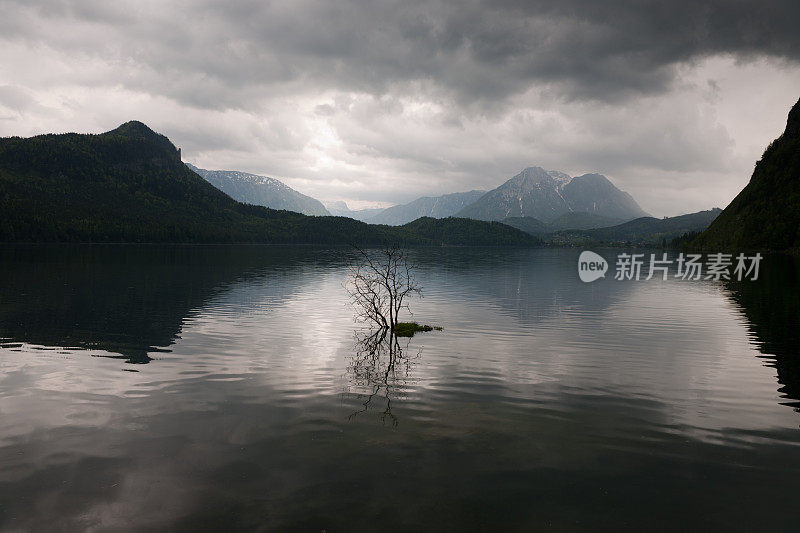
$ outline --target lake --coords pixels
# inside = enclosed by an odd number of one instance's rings
[[[552,531],[796,530],[800,444],[800,261],[789,256],[766,256],[758,281],[728,282],[668,280],[580,282],[577,273],[578,249],[423,248],[410,251],[425,296],[410,303],[416,321],[444,328],[401,340],[390,354],[364,342],[343,286],[353,254],[346,248],[243,246],[0,246],[0,529],[7,531],[245,530],[278,531]],[[617,250],[596,250],[612,262]]]

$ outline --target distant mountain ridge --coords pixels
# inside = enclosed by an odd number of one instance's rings
[[[650,216],[636,202],[631,195],[619,189],[603,175],[594,173],[573,177],[563,188],[563,192],[572,212],[585,212],[605,217],[629,220],[634,218]]]
[[[550,233],[562,230],[583,230],[615,226],[624,222],[624,220],[602,216],[584,212],[567,212],[549,223],[545,223],[532,217],[510,217],[502,221],[503,223],[535,235]]]
[[[0,137],[0,242],[94,242],[269,243],[385,245],[536,245],[540,240],[507,225],[451,219],[446,221],[430,219],[420,226],[393,227],[372,225],[342,217],[311,217],[299,213],[240,203],[206,181],[181,161],[180,152],[165,136],[156,133],[142,123],[133,121],[103,134],[50,134],[28,138]]]
[[[664,240],[668,242],[685,234],[699,233],[706,229],[723,211],[717,207],[709,210],[666,218],[642,217],[613,226],[581,230],[564,230],[558,231],[544,238],[556,244],[600,243],[610,245],[630,243],[649,245],[661,244]]]
[[[479,189],[466,192],[452,193],[434,197],[421,197],[409,203],[390,207],[367,220],[367,222],[377,224],[402,225],[423,217],[438,218],[446,218],[454,215],[460,210],[477,200],[487,192]]]
[[[201,169],[186,162],[188,167],[204,179],[236,200],[240,202],[267,207],[272,209],[292,211],[313,216],[326,216],[330,214],[320,201],[296,191],[277,179],[238,171],[214,170]]]
[[[328,203],[326,207],[332,216],[342,216],[365,222],[369,221],[371,218],[384,211],[385,208],[368,208],[357,210],[351,210],[344,201],[335,201],[337,202]]]
[[[614,219],[627,220],[648,215],[629,194],[617,189],[605,176],[598,174],[586,174],[575,178],[559,171],[547,171],[540,167],[528,167],[495,189],[485,194],[475,202],[456,213],[455,216],[471,218],[479,220],[502,220],[515,217],[533,217],[543,222],[548,223],[569,212],[583,212]]]
[[[710,251],[741,250],[800,250],[800,99],[789,112],[785,131],[767,147],[761,159],[757,162],[749,182],[705,232],[692,242],[691,246]]]

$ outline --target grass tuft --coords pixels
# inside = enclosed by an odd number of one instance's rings
[[[400,322],[395,325],[393,332],[400,337],[413,337],[415,333],[419,332],[438,331],[442,331],[443,328],[439,326],[421,325],[416,322]]]

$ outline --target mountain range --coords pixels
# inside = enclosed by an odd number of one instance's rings
[[[342,217],[315,217],[238,202],[203,179],[181,161],[180,152],[165,136],[156,133],[140,122],[132,121],[104,134],[50,134],[27,138],[13,137],[0,139],[0,242],[232,242],[330,244],[430,244],[533,245],[539,242],[537,238],[503,224],[454,219],[445,220],[425,219],[422,224],[397,227],[372,225]]]
[[[28,138],[12,137],[0,139],[0,241],[185,242],[341,243],[372,244],[395,242],[410,244],[535,244],[544,239],[552,244],[604,243],[609,244],[656,244],[682,235],[683,243],[702,231],[690,246],[710,250],[749,249],[780,250],[800,247],[800,100],[790,111],[785,132],[767,148],[748,185],[723,212],[717,209],[662,219],[647,216],[630,195],[616,188],[606,177],[595,173],[576,177],[531,166],[490,192],[477,191],[422,198],[393,208],[352,211],[343,202],[330,207],[333,214],[357,215],[376,224],[369,224],[342,216],[327,216],[323,205],[271,178],[232,171],[208,171],[182,163],[179,150],[164,136],[135,120],[103,134],[49,134]]]
[[[709,227],[709,228],[693,241],[689,246],[710,251],[735,250],[800,250],[800,99],[789,112],[784,133],[770,144],[756,165],[750,181]]]
[[[438,219],[452,217],[489,221],[510,221],[512,226],[523,227],[531,233],[554,231],[562,229],[586,229],[611,226],[629,220],[647,215],[629,194],[619,190],[602,174],[590,174],[574,177],[559,171],[547,171],[539,167],[529,167],[491,191],[475,190],[438,196],[425,196],[408,203],[385,208],[350,209],[344,201],[336,201],[326,205],[293,189],[276,179],[237,171],[205,170],[187,163],[188,167],[210,183],[240,202],[318,216],[335,215],[375,224],[399,226],[423,217]],[[536,220],[514,221],[518,218],[531,218]]]
[[[583,230],[571,229],[556,231],[544,238],[552,244],[568,244],[572,245],[596,243],[606,245],[625,245],[629,244],[644,245],[659,245],[665,241],[669,242],[686,234],[697,234],[705,230],[720,214],[723,210],[715,208],[710,210],[660,219],[652,217],[642,217],[619,224],[607,227],[597,227]],[[523,226],[510,223],[515,227],[526,231]]]
[[[344,201],[336,201],[326,205],[327,210],[334,216],[339,216],[346,217],[366,222],[374,216],[382,212],[386,208],[367,208],[359,210],[351,210]]]
[[[495,189],[487,193],[470,205],[457,212],[454,216],[485,220],[502,220],[515,217],[532,217],[542,222],[549,223],[570,212],[582,212],[619,220],[628,220],[648,215],[639,206],[631,196],[615,187],[605,176],[598,174],[586,174],[575,178],[559,171],[547,171],[540,167],[528,167]]]
[[[240,202],[267,207],[272,209],[292,211],[312,216],[326,216],[331,214],[318,200],[302,194],[274,178],[236,171],[202,169],[186,163],[188,167],[204,179],[236,200]]]
[[[390,207],[367,219],[368,222],[376,224],[402,225],[422,217],[443,218],[452,216],[465,207],[473,203],[484,195],[487,191],[477,190],[465,192],[447,194],[435,197],[421,197],[409,203]]]
[[[539,222],[541,232],[555,231],[561,229],[583,229],[615,225],[628,220],[649,215],[641,209],[630,195],[616,188],[606,177],[599,174],[590,174],[574,177],[559,171],[547,171],[539,167],[529,167],[491,191],[476,190],[433,197],[428,196],[419,198],[409,203],[381,209],[350,210],[344,202],[337,202],[326,206],[333,215],[345,216],[377,224],[402,225],[422,217],[441,218],[452,217],[491,221],[504,221],[519,218],[531,218],[531,220],[510,224],[516,227],[523,226],[530,230]]]

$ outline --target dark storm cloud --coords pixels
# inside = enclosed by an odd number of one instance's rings
[[[30,135],[53,131],[105,131],[133,118],[144,121],[182,147],[187,160],[202,167],[237,169],[278,177],[303,192],[325,200],[394,203],[420,196],[496,186],[526,166],[537,165],[572,173],[601,172],[635,196],[645,209],[657,214],[674,214],[726,204],[743,186],[762,150],[779,132],[800,85],[800,1],[764,1],[506,0],[427,1],[405,0],[114,0],[0,0],[0,135]]]
[[[35,3],[7,0],[0,2],[4,16],[0,24],[4,37],[25,39],[66,50],[126,63],[132,75],[124,83],[198,107],[249,107],[267,92],[286,86],[322,87],[382,94],[414,81],[423,84],[427,93],[453,99],[465,106],[480,104],[481,110],[528,89],[532,84],[551,85],[554,94],[566,99],[611,101],[668,90],[675,79],[677,65],[719,53],[745,58],[763,55],[795,61],[800,59],[800,35],[795,26],[800,17],[800,3],[795,0],[765,2],[726,0],[703,0],[695,2],[613,0],[416,2],[412,1],[315,1],[269,2],[250,0],[235,2],[114,3],[82,1],[46,0]]]

